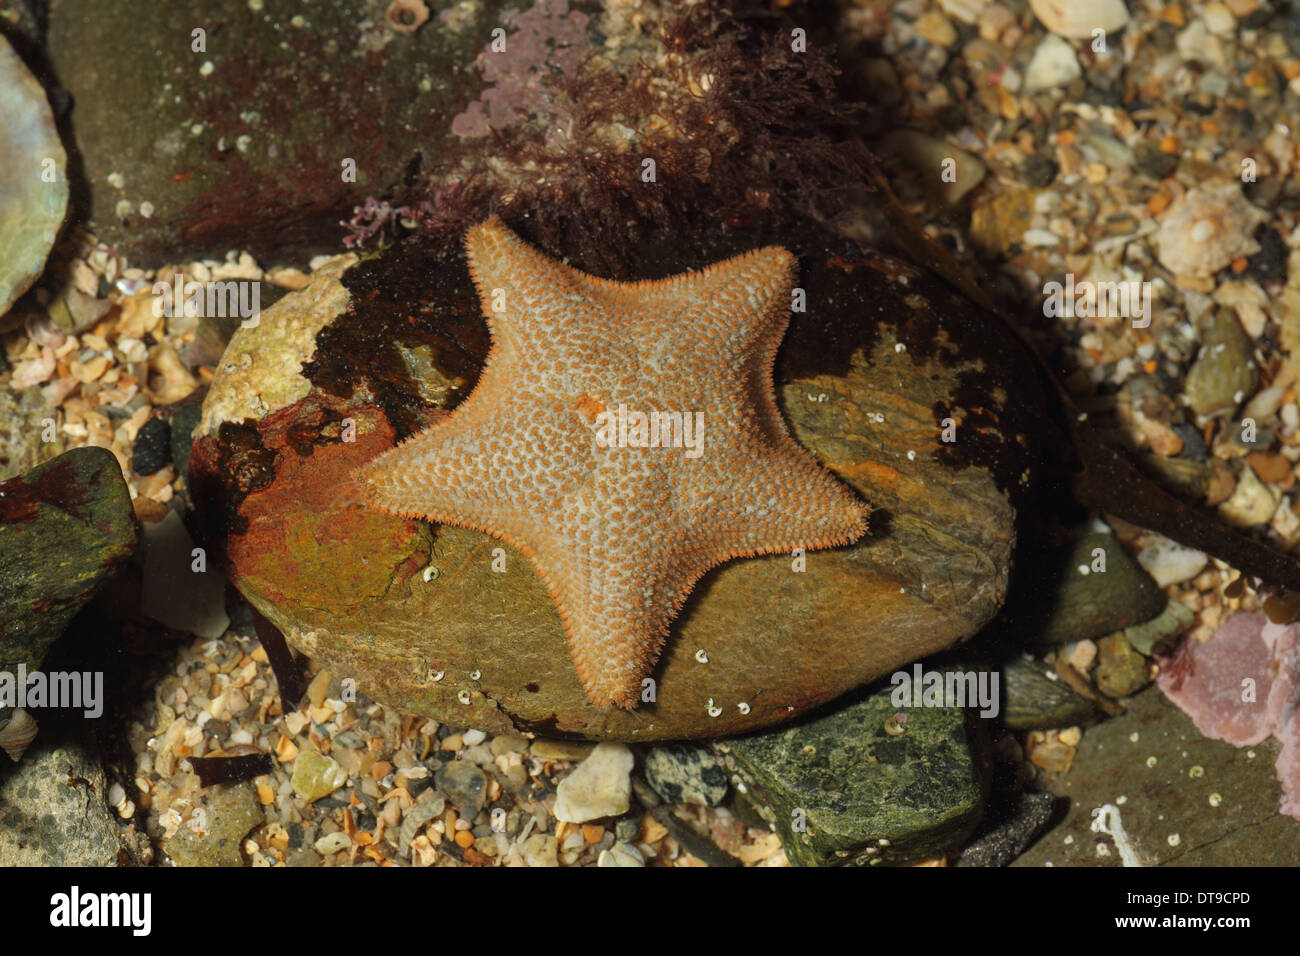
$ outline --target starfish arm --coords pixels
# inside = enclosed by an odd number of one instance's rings
[[[692,535],[698,539],[712,565],[743,556],[837,547],[857,541],[866,531],[871,508],[792,441],[779,452],[736,457],[724,462],[703,461],[694,463],[702,469],[700,474],[675,488],[676,508],[693,517]],[[709,475],[710,470],[726,474]]]
[[[499,403],[481,396],[471,398],[454,416],[377,457],[362,470],[363,487],[370,503],[389,512],[493,532],[526,543],[535,520],[557,499],[585,481],[593,465],[594,438],[576,415],[546,417],[537,415],[534,405],[518,396]],[[544,454],[549,460],[546,468],[538,468],[535,461]]]
[[[557,606],[568,638],[578,675],[592,702],[599,707],[617,706],[632,709],[640,700],[643,680],[650,677],[667,638],[670,622],[704,568],[700,565],[683,585],[682,565],[655,559],[639,542],[620,547],[556,550],[548,547],[537,555],[536,562]]]

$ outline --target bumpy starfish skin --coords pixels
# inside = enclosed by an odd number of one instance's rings
[[[772,246],[665,280],[621,284],[585,274],[538,253],[494,218],[470,230],[467,241],[470,264],[494,343],[475,390],[450,417],[375,459],[361,473],[369,504],[397,514],[476,529],[499,537],[531,558],[559,608],[580,678],[594,705],[634,708],[663,646],[670,624],[696,582],[708,569],[735,557],[844,545],[864,534],[870,509],[791,439],[777,410],[772,380],[772,363],[786,326],[797,263],[788,251]],[[622,403],[628,410],[703,413],[703,453],[689,458],[684,447],[602,447],[597,440],[598,413],[615,413]]]

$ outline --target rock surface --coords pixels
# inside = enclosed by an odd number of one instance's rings
[[[1028,730],[1066,727],[1082,723],[1094,714],[1096,706],[1074,691],[1057,676],[1049,676],[1048,668],[1040,662],[1017,655],[1005,663],[1002,669],[1005,705],[1003,716],[1006,726],[1014,730]]]
[[[56,427],[56,413],[46,400],[38,387],[29,387],[17,392],[10,388],[0,389],[0,420],[6,424],[0,431],[0,482],[12,479],[62,452],[64,439]]]
[[[169,255],[221,256],[230,248],[248,249],[257,257],[299,249],[321,251],[337,247],[353,207],[402,185],[404,174],[424,161],[454,164],[461,154],[461,139],[451,133],[451,121],[480,91],[478,72],[467,68],[499,22],[499,4],[475,4],[452,26],[438,19],[413,32],[398,32],[384,23],[385,2],[342,0],[301,9],[222,0],[126,0],[114,5],[61,1],[50,5],[47,46],[53,70],[74,101],[72,124],[89,191],[89,212],[95,234],[142,265]],[[121,103],[149,104],[123,123]],[[159,41],[141,45],[137,37],[143,23]],[[302,69],[303,63],[329,64],[328,75]],[[354,181],[348,181],[345,161],[355,163]],[[204,29],[200,51],[191,31]]]
[[[363,693],[407,710],[492,731],[646,740],[739,733],[796,716],[903,664],[966,638],[991,617],[1005,594],[1013,541],[1014,502],[1034,472],[1034,447],[1010,391],[1036,379],[1017,365],[1013,346],[996,347],[996,324],[924,274],[895,260],[875,258],[804,226],[765,240],[742,232],[667,235],[644,250],[637,274],[668,275],[777,239],[806,257],[808,309],[795,315],[775,368],[780,405],[795,438],[876,508],[867,537],[847,549],[735,561],[707,575],[680,614],[655,675],[656,699],[631,712],[596,710],[582,691],[555,607],[526,558],[485,534],[382,514],[362,505],[353,477],[357,466],[445,414],[474,384],[488,340],[461,252],[405,244],[357,266],[351,256],[338,259],[307,288],[265,311],[259,327],[235,333],[207,398],[190,462],[192,497],[205,510],[209,541],[222,542],[235,584],[301,651],[356,679]]]
[[[138,533],[128,491],[116,458],[107,449],[83,446],[40,465],[23,476],[0,484],[0,670],[14,670],[21,663],[30,671],[37,670],[49,646],[61,635],[73,617],[135,549]]]
[[[106,781],[97,756],[85,743],[74,740],[56,743],[49,731],[35,741],[16,767],[0,753],[0,866],[106,867],[119,865],[119,854],[124,848],[118,836],[122,829],[105,800]]]
[[[1144,866],[1291,866],[1300,856],[1300,826],[1278,813],[1279,788],[1272,766],[1280,748],[1271,739],[1247,750],[1204,738],[1191,721],[1152,687],[1130,700],[1129,710],[1085,732],[1070,770],[1050,784],[1052,792],[1071,799],[1067,815],[1012,865],[1019,866],[1121,866],[1124,860],[1113,834],[1093,831],[1094,813],[1108,806],[1116,812],[1136,862]]]
[[[904,864],[934,857],[961,843],[978,823],[987,791],[987,766],[973,744],[965,713],[958,707],[904,707],[903,733],[891,734],[885,724],[900,710],[891,701],[891,688],[886,688],[827,715],[789,727],[716,744],[778,834],[791,864],[809,866]]]
[[[1095,532],[1083,536],[1069,548],[1031,559],[1027,574],[1035,582],[1021,592],[1032,605],[1018,610],[1013,617],[1019,640],[1049,644],[1061,644],[1100,637],[1156,617],[1166,607],[1166,599],[1153,580],[1112,534]]]
[[[686,745],[655,747],[646,754],[644,768],[646,781],[655,792],[668,803],[677,804],[684,803],[710,807],[720,805],[726,798],[729,788],[728,775],[722,762],[708,748]]]
[[[163,842],[163,850],[177,866],[239,867],[244,865],[242,842],[251,830],[265,821],[265,815],[257,800],[256,791],[252,783],[242,782],[237,784],[217,785],[204,791],[201,803],[192,813],[190,820],[181,824],[175,833]]]

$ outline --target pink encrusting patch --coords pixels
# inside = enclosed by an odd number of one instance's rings
[[[1284,746],[1274,768],[1284,790],[1280,812],[1300,820],[1300,637],[1294,625],[1284,626],[1270,623],[1261,613],[1237,613],[1222,624],[1207,643],[1186,639],[1169,659],[1163,661],[1158,683],[1165,695],[1189,715],[1203,735],[1242,747],[1257,744],[1273,734]]]

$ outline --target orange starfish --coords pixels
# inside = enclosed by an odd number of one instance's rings
[[[622,283],[590,276],[551,259],[526,244],[495,218],[469,230],[466,249],[494,343],[475,390],[450,417],[375,459],[361,473],[370,504],[396,514],[476,529],[504,540],[530,557],[558,606],[580,677],[594,705],[633,708],[662,649],[671,622],[701,575],[734,557],[845,545],[864,534],[870,509],[791,439],[778,412],[772,378],[773,359],[786,327],[797,262],[787,250],[772,246],[664,280]]]

